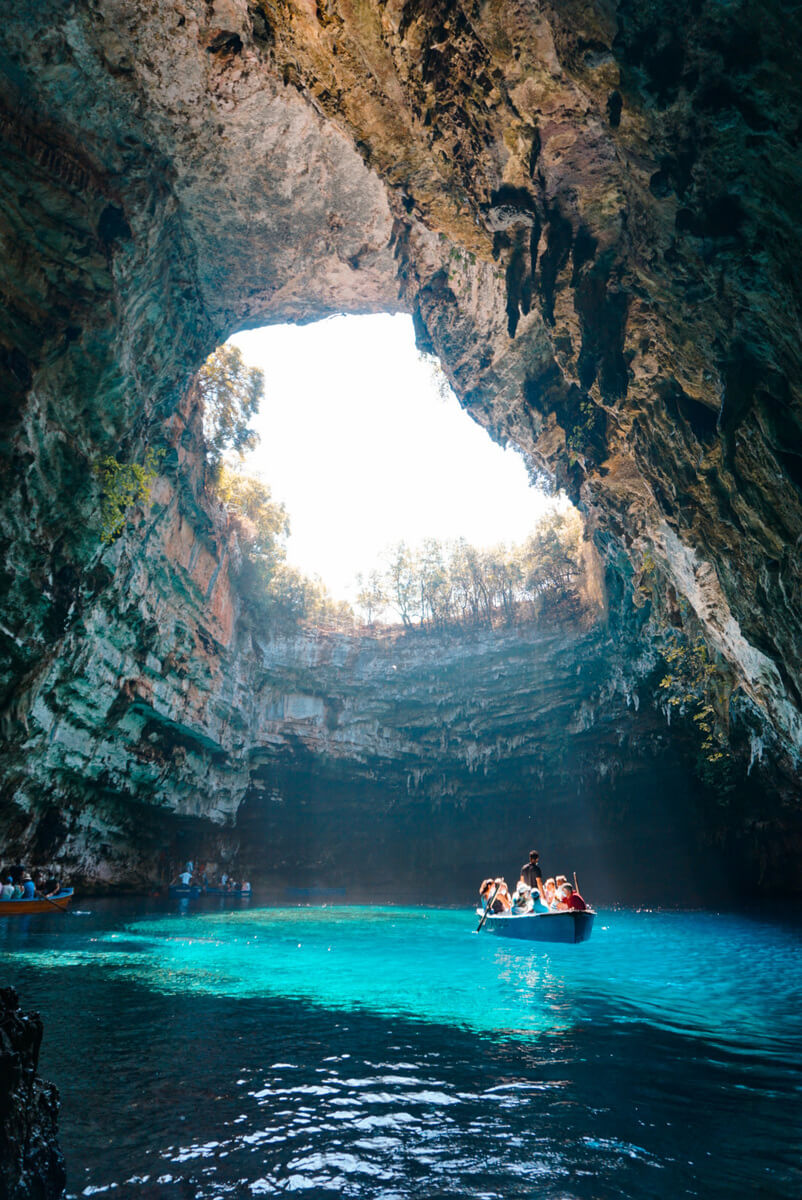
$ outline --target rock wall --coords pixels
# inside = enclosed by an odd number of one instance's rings
[[[312,320],[332,312],[409,311],[421,345],[438,353],[463,405],[499,439],[513,441],[580,501],[611,572],[637,597],[644,572],[660,619],[702,629],[727,674],[728,713],[743,713],[752,743],[782,774],[777,803],[758,819],[777,850],[797,817],[801,698],[799,295],[799,12],[783,4],[628,3],[274,3],[270,0],[168,0],[155,4],[100,0],[82,8],[22,0],[3,20],[0,83],[2,288],[0,458],[5,497],[0,514],[0,706],[5,734],[1,792],[11,840],[66,846],[96,879],[127,857],[133,879],[165,838],[161,817],[230,819],[251,784],[253,661],[231,604],[224,531],[201,499],[201,473],[182,469],[194,436],[180,399],[203,356],[231,331],[261,322]],[[105,552],[98,544],[98,485],[91,468],[106,453],[140,458],[147,443],[169,448],[164,474],[138,535]],[[722,819],[733,831],[755,818],[755,805]]]
[[[21,1011],[16,993],[10,988],[1,988],[0,993],[0,1193],[7,1200],[57,1200],[63,1193],[66,1180],[63,1158],[57,1143],[58,1094],[54,1085],[42,1081],[37,1074],[39,1053],[42,1039],[42,1024],[39,1015]]]

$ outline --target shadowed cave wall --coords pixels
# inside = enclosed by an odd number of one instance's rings
[[[314,319],[332,312],[410,311],[421,346],[437,352],[463,405],[500,440],[512,440],[581,502],[613,592],[640,597],[646,573],[653,623],[635,646],[614,627],[608,655],[633,666],[666,622],[704,633],[721,671],[720,719],[734,730],[740,783],[726,804],[690,804],[689,829],[705,842],[749,844],[747,859],[763,877],[798,885],[802,521],[799,372],[799,14],[791,5],[632,4],[285,4],[237,0],[125,5],[103,0],[75,11],[54,3],[16,5],[2,26],[0,129],[3,138],[0,470],[3,476],[0,689],[4,744],[0,783],[7,845],[58,854],[95,882],[145,879],[176,820],[228,823],[256,812],[295,764],[302,801],[308,752],[291,709],[267,721],[255,697],[293,695],[294,660],[267,667],[259,640],[241,623],[235,583],[237,547],[220,512],[206,502],[185,389],[200,360],[228,332],[260,322]],[[130,535],[106,550],[98,542],[98,486],[91,467],[106,453],[141,459],[147,444],[168,452],[152,504]],[[500,704],[486,744],[496,746],[508,716]],[[350,777],[360,790],[362,751],[353,739]],[[259,762],[266,729],[281,769]],[[401,764],[381,760],[389,782],[415,754],[404,748]],[[337,729],[314,768],[325,779]],[[599,804],[609,815],[619,800],[601,787]],[[531,794],[523,768],[514,804]],[[562,796],[557,767],[548,786]]]

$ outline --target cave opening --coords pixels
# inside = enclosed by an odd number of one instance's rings
[[[548,512],[567,511],[568,503],[514,446],[500,444],[459,404],[437,359],[417,350],[412,320],[405,313],[336,317],[314,324],[266,327],[234,335],[226,345],[239,348],[246,363],[263,371],[266,392],[252,424],[259,442],[243,456],[239,469],[262,479],[288,514],[287,562],[308,576],[319,578],[333,599],[350,604],[364,618],[359,601],[360,584],[386,570],[388,559],[402,545],[412,554],[447,552],[460,541],[482,553],[496,547],[522,544]],[[372,605],[368,620],[388,624],[403,621],[397,605],[389,601],[378,609]]]

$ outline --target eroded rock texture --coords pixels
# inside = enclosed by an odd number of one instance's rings
[[[7,1200],[59,1200],[65,1185],[64,1163],[57,1141],[58,1094],[54,1085],[42,1081],[37,1074],[39,1053],[42,1039],[42,1024],[39,1015],[21,1011],[16,993],[10,988],[1,988],[0,993],[0,1194]]]
[[[2,375],[2,708],[6,742],[2,791],[18,837],[62,844],[72,825],[100,875],[116,854],[92,814],[112,809],[121,847],[134,829],[156,831],[154,809],[230,817],[247,791],[264,716],[254,712],[259,655],[244,639],[230,595],[226,532],[203,500],[183,394],[204,354],[233,330],[261,322],[314,319],[332,312],[411,311],[421,346],[437,351],[462,402],[496,437],[514,441],[581,501],[610,571],[621,579],[648,574],[653,624],[699,626],[720,658],[722,719],[742,717],[758,759],[765,746],[783,779],[774,808],[755,817],[776,849],[796,831],[801,718],[800,549],[802,530],[799,369],[799,19],[795,6],[702,3],[364,3],[188,2],[63,4],[20,2],[3,20],[0,89],[3,153],[0,368]],[[136,535],[105,551],[98,545],[97,486],[91,467],[104,453],[140,457],[146,444],[166,445],[165,473]]]

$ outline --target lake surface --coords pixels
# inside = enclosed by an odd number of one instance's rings
[[[68,1162],[68,1194],[174,1200],[285,1195],[392,1200],[447,1198],[578,1200],[697,1197],[800,1199],[802,1186],[802,920],[799,913],[756,916],[621,911],[598,914],[592,940],[579,946],[528,947],[475,933],[472,911],[377,907],[266,908],[202,901],[183,906],[129,900],[85,903],[91,913],[0,920],[3,976],[46,1021],[40,1070],[62,1093],[61,1142]]]

